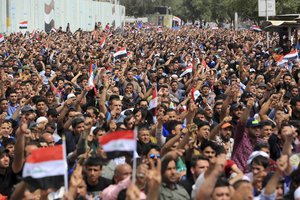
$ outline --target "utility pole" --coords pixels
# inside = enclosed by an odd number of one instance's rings
[[[268,21],[268,0],[265,0],[266,16],[266,21]],[[267,47],[269,50],[269,32],[267,32]]]

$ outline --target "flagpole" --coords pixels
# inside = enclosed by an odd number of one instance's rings
[[[137,141],[137,137],[138,129],[136,125],[134,129],[134,134],[135,148],[133,152],[133,165],[132,176],[132,180],[133,184],[135,183],[136,179],[136,174],[137,162],[136,157],[135,153],[136,154]]]
[[[64,183],[65,191],[67,194],[68,190],[68,169],[67,162],[66,147],[66,140],[65,135],[62,135],[62,140],[63,154],[63,158],[65,163],[64,176]]]

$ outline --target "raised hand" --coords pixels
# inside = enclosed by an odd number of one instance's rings
[[[287,170],[288,166],[289,158],[288,160],[288,155],[282,155],[276,162],[278,171],[282,173],[283,173]]]
[[[126,200],[133,200],[140,199],[140,191],[138,187],[134,184],[132,184],[127,188],[126,195]]]

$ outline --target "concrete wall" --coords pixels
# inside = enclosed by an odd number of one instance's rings
[[[41,30],[45,30],[46,23],[50,26],[55,28],[62,27],[64,31],[68,22],[72,32],[80,28],[87,31],[92,31],[96,22],[102,22],[103,28],[108,23],[112,24],[114,22],[117,27],[124,25],[125,15],[125,7],[105,2],[98,2],[90,0],[0,0],[0,33],[6,33],[23,31]],[[28,21],[28,29],[19,29],[19,23],[22,21]],[[7,20],[7,14],[8,12],[9,20]],[[48,8],[48,14],[46,11]]]

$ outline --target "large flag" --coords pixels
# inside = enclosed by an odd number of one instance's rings
[[[274,58],[277,63],[277,66],[281,66],[284,65],[290,61],[298,59],[298,54],[297,50],[294,50],[289,53],[283,56],[284,55],[273,55]]]
[[[1,33],[0,35],[0,43],[3,42],[4,42],[4,37]]]
[[[133,153],[136,149],[136,141],[133,130],[121,130],[123,131],[118,131],[110,133],[107,134],[99,138],[99,142],[100,146],[102,146],[104,152],[106,152],[107,158],[110,159],[120,157],[129,153]]]
[[[28,21],[23,21],[19,23],[19,28],[22,29],[27,29],[28,25]]]
[[[192,73],[193,69],[193,67],[192,63],[189,63],[185,69],[185,71],[179,76],[182,77],[189,73]]]
[[[106,40],[105,36],[103,36],[100,42],[100,46],[102,49],[105,45]]]
[[[63,148],[61,144],[57,146],[50,147],[44,148],[40,148],[32,151],[32,152],[27,158],[23,170],[23,177],[26,182],[36,189],[40,188],[41,189],[45,189],[52,188],[57,189],[64,185],[64,175],[67,169],[67,164],[64,159],[63,152]]]
[[[293,60],[298,58],[298,54],[297,50],[294,50],[284,56],[283,59],[289,60]]]
[[[121,49],[117,50],[117,52],[113,54],[114,58],[116,59],[120,59],[127,56],[127,53],[126,48],[119,48]]]

